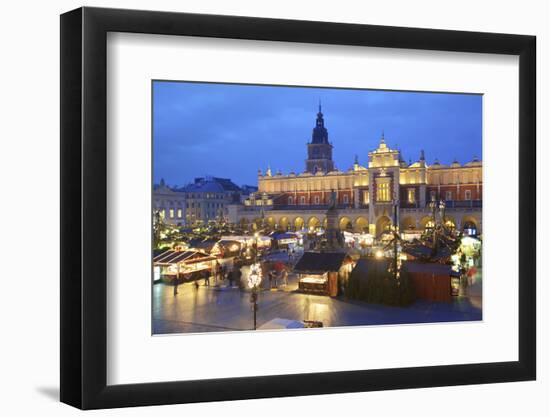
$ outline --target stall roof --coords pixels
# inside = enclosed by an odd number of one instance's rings
[[[270,235],[273,239],[281,240],[284,239],[297,239],[297,235],[293,233],[283,232],[275,232]]]
[[[454,271],[450,265],[442,264],[438,263],[434,263],[414,262],[409,261],[407,262],[403,262],[402,267],[405,270],[409,272],[416,273],[443,275],[451,276],[452,275],[460,275]]]
[[[295,266],[293,271],[300,272],[314,272],[323,273],[329,271],[339,271],[343,264],[346,257],[346,253],[336,252],[305,252]]]
[[[153,258],[153,262],[157,264],[175,264],[187,261],[193,258],[199,258],[202,260],[211,260],[215,259],[215,258],[196,251],[179,251],[169,250]]]
[[[430,262],[413,262],[409,261],[407,262],[403,262],[402,268],[410,272],[419,272],[424,274],[447,275],[461,275],[452,269],[451,265],[447,265],[438,263]]]

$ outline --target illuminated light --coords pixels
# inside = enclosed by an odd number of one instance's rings
[[[379,259],[383,257],[384,255],[382,251],[381,250],[377,250],[375,253],[375,257]]]
[[[160,281],[161,277],[161,270],[159,266],[155,266],[154,269],[154,281]]]
[[[261,283],[261,269],[260,264],[252,264],[250,268],[250,273],[248,277],[248,284],[249,288],[257,288]]]
[[[229,249],[232,251],[237,251],[239,247],[238,246],[237,244],[232,244],[234,245],[231,245]]]

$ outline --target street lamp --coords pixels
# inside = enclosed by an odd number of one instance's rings
[[[248,279],[248,285],[252,292],[251,293],[250,301],[253,303],[253,312],[254,330],[256,330],[257,316],[257,311],[258,307],[257,303],[259,286],[261,283],[261,268],[260,264],[254,263],[256,264],[251,265],[250,272]]]

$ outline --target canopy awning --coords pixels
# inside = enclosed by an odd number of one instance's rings
[[[153,263],[157,265],[173,265],[181,263],[192,263],[213,260],[217,259],[216,258],[202,253],[197,251],[178,251],[170,250],[160,254],[153,258]]]

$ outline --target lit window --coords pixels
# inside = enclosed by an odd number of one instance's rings
[[[170,218],[174,218],[174,209],[170,208],[172,209],[169,209],[169,214]]]
[[[164,219],[166,214],[165,211],[165,209],[161,209],[159,212],[161,220],[162,219]]]
[[[390,201],[390,186],[389,182],[382,182],[377,184],[377,201]]]
[[[465,200],[469,200],[473,199],[471,197],[471,190],[466,190],[465,193]]]
[[[452,191],[446,191],[445,195],[445,199],[448,201],[449,201],[453,200],[452,195]]]
[[[413,188],[409,188],[407,194],[407,201],[410,203],[415,203],[416,199],[415,193],[415,189]]]
[[[368,191],[369,190],[365,190],[363,193],[363,200],[364,204],[369,204],[369,201],[370,195]]]
[[[181,208],[177,210],[177,216],[178,218],[182,218],[183,217],[183,213]]]

